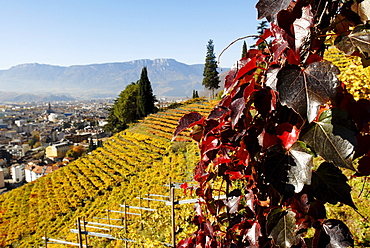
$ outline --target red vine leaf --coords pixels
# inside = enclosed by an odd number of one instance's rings
[[[324,219],[328,218],[326,216],[326,211],[325,206],[321,201],[317,200],[315,202],[311,202],[310,205],[309,212],[308,210],[308,215],[312,217],[315,220]]]
[[[227,199],[223,201],[225,205],[226,207],[227,205],[228,211],[230,214],[234,214],[238,212],[239,208],[238,208],[241,197],[240,196],[238,197],[230,197]]]
[[[261,230],[260,224],[258,222],[254,221],[251,228],[247,229],[247,231],[244,237],[247,238],[250,244],[248,247],[253,248],[257,248],[259,247],[258,240],[262,235]],[[252,222],[251,220],[250,222]]]
[[[183,189],[184,189],[184,192],[185,196],[188,188],[188,185],[185,181],[185,183],[181,184],[180,188]]]
[[[370,157],[368,156],[364,156],[359,160],[358,164],[360,165],[357,167],[357,171],[359,171],[353,175],[356,176],[369,176],[370,174]]]
[[[236,62],[230,70],[228,74],[225,78],[224,89],[224,94],[228,94],[229,93],[239,84],[238,80],[244,75],[248,74],[252,74],[250,72],[256,68],[256,66],[257,58],[255,57],[259,54],[254,54],[255,56],[251,58],[252,57],[245,57]],[[248,54],[247,54],[247,56],[252,56]],[[225,106],[222,103],[221,106]]]
[[[241,145],[238,150],[236,154],[235,153],[235,157],[239,159],[238,165],[243,164],[241,165],[247,166],[249,161],[250,157],[248,150],[247,150],[245,145],[242,141],[241,144]]]
[[[204,120],[204,117],[200,114],[196,112],[193,112],[186,114],[179,120],[178,125],[175,131],[173,136],[172,141],[174,141],[177,135],[184,130],[198,124],[202,124]]]
[[[277,91],[277,87],[276,89],[278,79],[277,78],[278,72],[279,72],[281,68],[275,65],[276,66],[270,66],[266,73],[266,78],[265,85],[269,87],[275,91]]]
[[[282,123],[276,128],[276,132],[277,136],[281,141],[283,145],[286,150],[289,150],[292,145],[296,142],[299,136],[299,130],[294,126],[289,123]]]
[[[275,26],[272,22],[271,26],[271,30],[275,38],[272,43],[271,47],[274,55],[274,61],[277,62],[280,57],[280,55],[289,47],[288,38],[289,40],[288,35],[283,29],[276,25]]]
[[[333,219],[327,219],[329,220],[325,220],[322,226],[322,229],[325,233],[326,234],[321,233],[320,238],[318,245],[318,247],[334,247],[343,248],[352,247],[354,246],[354,242],[352,234],[351,234],[349,229],[342,221]],[[324,238],[325,234],[329,237],[329,240],[328,238]]]
[[[311,63],[305,70],[301,70],[298,66],[287,66],[281,69],[277,75],[278,81],[277,89],[278,91],[280,100],[283,105],[286,105],[302,116],[303,118],[307,116],[308,121],[311,122],[316,118],[320,105],[327,103],[329,99],[334,99],[337,93],[337,88],[339,85],[339,81],[336,75],[340,73],[338,68],[331,63],[322,61],[320,62]]]
[[[259,144],[262,148],[262,151],[264,151],[269,148],[277,144],[278,142],[278,138],[276,134],[271,134],[269,133],[264,129],[260,135],[258,136],[258,140]]]
[[[206,136],[206,137],[203,142],[201,148],[201,152],[203,155],[207,155],[207,153],[213,150],[219,149],[221,145],[219,139],[217,137],[213,136]],[[212,159],[214,158],[210,158],[208,159]]]
[[[332,204],[336,204],[340,202],[352,207],[352,208],[357,209],[352,200],[350,192],[351,192],[351,187],[347,183],[347,177],[343,174],[342,174],[341,170],[330,163],[325,162],[320,165],[317,171],[312,173],[312,182],[309,189],[313,196],[325,204],[327,202]]]
[[[368,132],[369,132],[370,112],[370,101],[367,99],[361,99],[356,102],[352,101],[350,101],[345,104],[345,108],[350,114],[356,124],[359,131]]]
[[[294,47],[296,52],[298,52],[302,44],[307,37],[310,31],[310,27],[312,27],[314,22],[313,19],[313,15],[311,11],[311,6],[309,5],[307,6],[302,8],[302,17],[294,21],[291,27],[295,40]]]
[[[224,156],[217,157],[214,159],[213,160],[214,167],[215,166],[222,164],[230,163],[231,161],[231,160],[228,156],[224,155]]]
[[[269,38],[272,34],[272,33],[271,29],[265,29],[264,33],[263,33],[257,41],[255,45],[257,46],[263,42],[265,42],[267,38]]]
[[[231,181],[243,179],[247,177],[249,177],[243,174],[239,171],[229,171],[231,170],[227,171],[223,174],[228,175],[230,175],[230,179]]]
[[[358,135],[356,136],[357,144],[358,144],[355,151],[354,158],[355,159],[360,157],[366,154],[370,151],[370,135],[366,134],[367,135]]]
[[[266,116],[274,110],[276,109],[276,93],[272,90],[268,88],[264,88],[256,92],[254,96],[254,103],[256,108],[258,112],[262,117],[266,118]]]
[[[296,166],[294,160],[286,151],[281,145],[277,145],[270,147],[267,151],[267,155],[264,162],[264,171],[265,179],[266,183],[268,183],[276,190],[282,195],[287,196],[287,197],[293,195],[294,191],[294,187],[288,183],[289,180],[288,175],[288,171],[292,166]]]
[[[278,12],[283,9],[285,9],[290,5],[291,1],[292,0],[259,0],[259,1],[256,5],[256,7],[258,11],[258,20],[259,20],[265,17],[270,22],[274,21]]]
[[[234,80],[235,81],[239,80],[241,77],[253,70],[257,67],[256,62],[256,57],[254,57],[251,59],[238,71]]]
[[[183,240],[182,240],[177,244],[177,248],[184,248],[193,247],[195,245],[194,242],[194,238],[187,238]]]
[[[323,60],[323,58],[319,55],[315,53],[314,54],[310,54],[306,61],[307,66],[308,65],[315,62],[319,62]]]
[[[211,112],[207,118],[208,119],[219,119],[221,118],[230,111],[228,108],[221,106],[216,106]]]
[[[245,78],[243,78],[238,81],[242,81],[243,83],[237,90],[234,95],[232,101],[230,105],[230,109],[232,110],[231,116],[232,122],[231,121],[232,127],[234,127],[243,113],[243,112],[245,108],[245,104],[247,100],[250,96],[255,90],[254,87],[255,83],[253,79],[248,83],[249,82],[245,82]]]
[[[289,151],[290,154],[294,161],[296,163],[291,165],[288,171],[288,183],[295,187],[294,191],[297,193],[301,192],[305,184],[307,185],[311,185],[312,170],[313,166],[313,158],[312,154],[308,153],[306,148],[304,148],[304,144],[302,142],[298,142],[293,145]]]

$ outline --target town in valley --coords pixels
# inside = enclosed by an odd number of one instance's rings
[[[89,153],[102,145],[105,140],[112,136],[112,132],[108,132],[103,128],[107,123],[107,118],[109,113],[109,109],[113,106],[114,101],[111,97],[107,99],[83,100],[46,102],[14,103],[0,104],[0,194],[23,185],[51,173],[73,161],[79,157]],[[178,99],[159,98],[156,103],[157,107],[162,108],[167,106],[176,102],[180,102],[187,99],[176,98]]]

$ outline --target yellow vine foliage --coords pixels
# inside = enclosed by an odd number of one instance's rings
[[[361,98],[368,99],[370,98],[370,67],[364,68],[359,57],[355,56],[346,56],[334,46],[330,46],[326,51],[324,57],[326,60],[330,61],[340,69],[339,79],[345,83],[347,89],[354,97],[357,101]]]
[[[127,238],[137,241],[128,246],[162,247],[171,242],[171,222],[170,207],[162,202],[152,202],[136,199],[150,193],[169,197],[169,187],[165,186],[171,181],[181,183],[191,181],[195,164],[199,161],[199,149],[196,143],[192,141],[186,135],[180,134],[176,142],[170,142],[174,130],[180,117],[186,113],[196,111],[206,114],[214,107],[215,102],[196,101],[179,104],[178,108],[159,112],[149,116],[139,123],[113,136],[99,148],[51,174],[4,194],[0,195],[0,247],[16,247],[20,248],[39,247],[44,244],[42,237],[46,235],[50,238],[66,240],[72,242],[77,242],[76,235],[69,230],[76,229],[76,217],[84,218],[88,222],[99,222],[107,224],[107,209],[117,211],[108,213],[112,225],[124,225],[120,205],[124,203],[133,206],[149,207],[158,210],[154,212],[144,211],[141,216],[131,215],[127,218],[127,229],[97,230],[86,228],[89,231],[109,233],[116,238]],[[176,234],[178,240],[187,237],[197,229],[192,222],[193,204],[188,204],[176,205]],[[115,248],[126,246],[122,240],[112,240],[88,236],[88,243],[93,247]],[[177,189],[175,195],[177,201],[195,197],[194,192],[185,194],[182,189]],[[47,244],[51,248],[68,247],[60,244]],[[139,210],[132,209],[137,214]]]

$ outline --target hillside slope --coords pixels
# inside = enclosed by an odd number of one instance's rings
[[[207,114],[213,103],[204,102],[180,106],[179,108],[157,113],[150,116],[121,133],[117,134],[104,143],[104,147],[100,148],[51,174],[0,196],[0,247],[40,247],[43,242],[42,237],[46,235],[50,238],[66,240],[72,242],[77,242],[76,234],[70,233],[70,229],[75,228],[76,217],[85,217],[87,221],[107,223],[107,213],[106,209],[117,211],[121,209],[119,205],[125,203],[134,206],[144,205],[158,210],[153,213],[143,213],[143,217],[131,216],[128,220],[127,234],[118,228],[110,232],[106,230],[97,230],[120,237],[135,239],[137,243],[149,242],[161,244],[170,242],[170,224],[169,207],[162,202],[154,202],[140,201],[135,197],[151,193],[169,195],[169,188],[164,186],[172,181],[181,183],[192,178],[192,169],[198,159],[197,154],[197,146],[185,136],[180,136],[178,141],[171,144],[170,140],[178,120],[183,114],[196,110]],[[120,247],[122,241],[113,241],[103,238],[89,237],[89,245],[96,247]],[[192,230],[190,219],[178,217],[176,224],[184,231],[179,233],[179,238],[184,237],[185,233]],[[122,222],[112,220],[122,218],[122,214],[110,212],[110,223],[116,225],[122,225]],[[176,211],[189,211],[193,206],[185,206]],[[178,199],[183,198],[182,190],[177,190]],[[64,245],[48,245],[48,247],[63,247]],[[188,216],[189,214],[179,214],[179,216]]]

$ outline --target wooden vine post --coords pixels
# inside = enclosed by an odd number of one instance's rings
[[[125,237],[126,239],[128,231],[127,228],[127,213],[126,200],[125,200],[123,205],[124,211],[123,210],[124,214],[124,225],[125,233]],[[128,242],[125,240],[125,248],[127,248]]]
[[[176,247],[176,233],[175,216],[175,189],[174,184],[173,186],[171,182],[170,184],[170,193],[171,211],[171,220],[172,238],[172,246],[175,247]]]
[[[47,248],[47,244],[48,240],[47,236],[47,232],[45,229],[45,237],[44,242],[45,240],[44,245],[45,243],[45,248]]]
[[[79,217],[78,216],[77,221],[78,232],[77,237],[78,235],[79,248],[83,248],[82,234],[81,225],[81,218]]]

